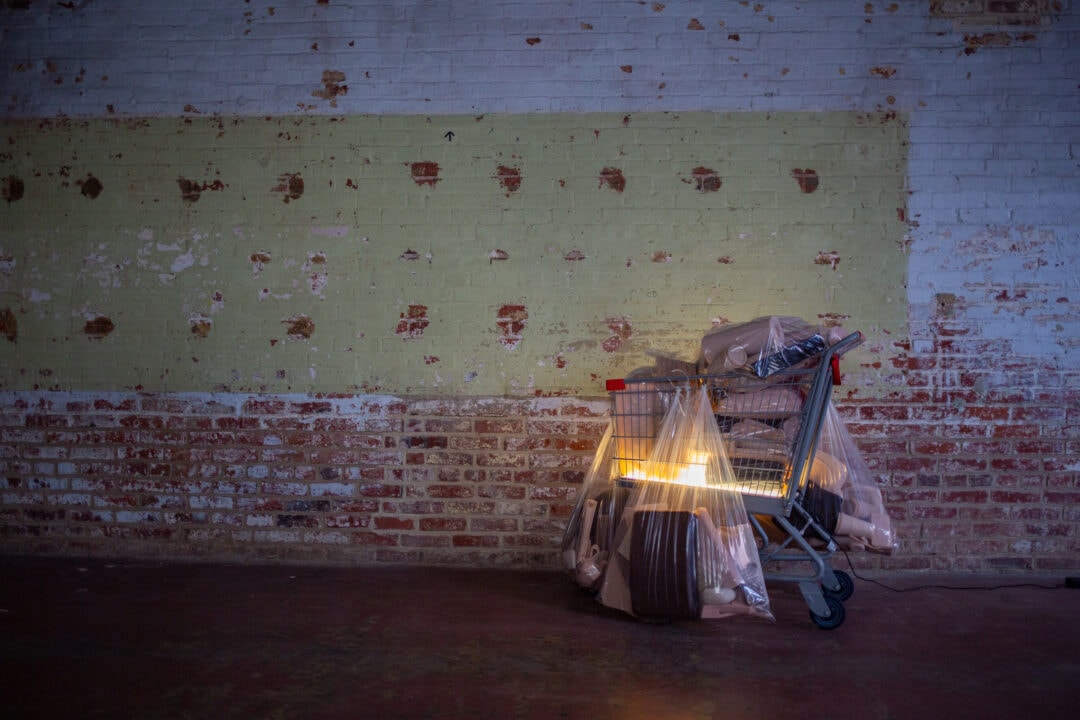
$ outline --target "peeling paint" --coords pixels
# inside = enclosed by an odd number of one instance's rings
[[[935,311],[935,317],[942,319],[952,319],[956,317],[956,313],[958,308],[961,304],[957,296],[952,293],[938,293],[934,295]]]
[[[329,102],[330,107],[337,107],[337,98],[347,94],[349,86],[344,84],[346,77],[343,72],[335,70],[323,70],[321,80],[323,87],[312,92],[312,97],[330,101]]]
[[[612,334],[600,345],[605,352],[612,353],[620,350],[625,341],[629,339],[633,333],[633,329],[628,319],[624,317],[612,317],[605,319],[605,323]]]
[[[699,166],[692,169],[692,176],[696,184],[696,189],[701,192],[714,192],[719,191],[722,185],[722,180],[716,172],[710,168]]]
[[[528,311],[526,305],[516,304],[506,304],[499,308],[496,318],[496,323],[502,336],[498,342],[505,347],[512,350],[518,346],[522,339],[522,334],[526,326],[528,318]]]
[[[10,308],[5,307],[0,310],[0,334],[4,335],[9,342],[16,342],[18,333],[18,323],[15,315]]]
[[[77,181],[76,184],[81,186],[81,194],[86,197],[91,199],[95,199],[100,195],[104,188],[102,182],[91,174],[85,180]]]
[[[395,329],[395,333],[406,340],[411,340],[419,338],[429,323],[427,312],[428,310],[427,306],[419,304],[410,304],[405,312],[400,314],[399,321]]]
[[[223,191],[227,186],[220,180],[215,180],[211,182],[204,181],[200,183],[183,177],[178,177],[178,183],[182,200],[188,202],[197,202],[200,198],[203,191]]]
[[[440,171],[439,163],[427,161],[413,162],[410,167],[412,177],[415,183],[419,186],[427,185],[433,188],[440,179],[438,176]]]
[[[980,34],[966,34],[963,36],[964,46],[964,54],[969,55],[973,54],[981,47],[1006,47],[1011,44],[1012,38],[1007,32],[989,32]]]
[[[613,167],[604,167],[599,176],[600,188],[605,186],[620,193],[624,191],[626,186],[626,180],[621,170]]]
[[[15,176],[6,176],[0,184],[0,195],[5,201],[9,203],[22,199],[24,195],[24,182],[19,178]]]
[[[311,273],[308,279],[310,289],[313,295],[321,298],[325,297],[324,292],[328,282],[328,274],[324,272],[317,272],[315,273]]]
[[[311,318],[305,314],[298,314],[281,321],[287,325],[286,332],[287,336],[291,339],[299,341],[307,340],[311,337],[315,329],[315,324]]]
[[[303,194],[305,189],[303,180],[299,173],[286,173],[278,176],[278,184],[270,191],[284,193],[283,202],[288,203],[292,200],[298,200]]]
[[[845,322],[850,319],[850,315],[832,312],[830,313],[819,313],[817,317],[821,320],[822,325],[827,328],[842,327]]]
[[[187,252],[177,257],[173,262],[169,270],[174,274],[175,274],[193,266],[196,264],[196,260],[192,251],[188,250]]]
[[[253,273],[254,277],[258,277],[262,271],[271,261],[271,254],[267,251],[258,251],[253,253],[248,257],[252,265]]]
[[[791,175],[796,180],[802,193],[809,194],[815,192],[819,186],[820,179],[816,171],[812,169],[793,168]]]
[[[108,317],[98,315],[87,320],[84,326],[84,332],[90,339],[101,339],[112,333],[115,328],[113,321]]]
[[[522,181],[521,171],[517,168],[504,165],[499,165],[496,170],[495,178],[497,178],[502,188],[507,191],[508,195],[520,189]]]
[[[832,270],[836,270],[841,258],[840,254],[835,251],[823,251],[818,253],[814,260],[814,264],[821,265],[826,265],[830,266]]]
[[[212,319],[200,313],[196,313],[189,316],[189,323],[192,334],[200,338],[206,338],[212,329],[213,323]]]

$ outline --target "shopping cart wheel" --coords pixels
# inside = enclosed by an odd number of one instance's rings
[[[830,612],[827,616],[818,615],[811,610],[810,615],[811,619],[819,628],[829,630],[837,628],[844,622],[845,616],[844,604],[835,596],[827,593],[823,595],[826,604]]]
[[[833,572],[839,585],[839,590],[831,590],[823,586],[822,589],[825,594],[832,595],[841,601],[845,601],[851,597],[854,591],[854,582],[850,575],[844,571],[834,570]]]

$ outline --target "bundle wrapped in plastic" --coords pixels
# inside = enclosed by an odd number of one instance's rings
[[[740,613],[772,618],[754,535],[740,493],[734,489],[735,476],[727,458],[707,390],[698,388],[682,392],[665,413],[648,459],[632,476],[616,478],[616,485],[627,490],[621,516],[614,533],[612,551],[607,560],[598,597],[602,603],[641,618],[717,618]]]
[[[582,489],[565,530],[562,545],[562,557],[564,567],[579,585],[587,589],[597,590],[613,546],[615,526],[628,492],[625,488],[620,488],[613,483],[614,462],[613,457],[613,433],[610,424],[603,435],[591,466],[584,480]]]
[[[765,316],[746,322],[720,326],[702,338],[699,370],[704,373],[713,374],[745,369],[760,378],[765,378],[780,370],[795,366],[819,355],[828,347],[844,337],[843,329],[837,327],[829,328],[811,324],[800,318],[787,316]]]
[[[804,507],[832,534],[839,545],[847,549],[864,549],[891,554],[897,544],[881,493],[866,462],[835,408],[829,404],[823,423],[817,451],[815,455],[803,501]]]

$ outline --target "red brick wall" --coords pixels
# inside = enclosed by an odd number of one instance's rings
[[[483,399],[411,400],[370,396],[287,396],[29,392],[1,394],[3,426],[0,430],[0,536],[3,552],[21,552],[166,557],[525,566],[553,566],[563,525],[605,425],[606,402]]]
[[[357,396],[9,392],[0,394],[3,423],[0,433],[0,550],[18,552],[187,558],[556,567],[562,530],[606,422],[607,401],[565,399],[421,399]],[[1078,486],[1080,397],[1078,373],[1003,357],[1000,344],[967,339],[960,333],[906,347],[895,369],[907,378],[907,390],[863,400],[856,382],[838,390],[838,407],[882,486],[900,545],[892,556],[862,555],[853,558],[857,566],[898,570],[1075,572],[1080,569],[1080,490]]]
[[[1059,368],[1055,363],[1018,357],[1010,343],[975,338],[970,328],[960,329],[935,324],[928,339],[900,342],[905,351],[896,361],[896,370],[908,387],[873,400],[856,400],[859,391],[846,391],[853,396],[839,405],[843,416],[884,489],[885,501],[900,540],[899,552],[881,561],[885,568],[946,571],[1028,571],[1052,573],[1080,568],[1080,371]]]

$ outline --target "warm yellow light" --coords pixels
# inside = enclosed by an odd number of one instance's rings
[[[650,472],[646,472],[642,466],[637,465],[624,475],[630,479],[664,483],[695,487],[706,487],[707,469],[709,458],[708,454],[695,453],[685,462],[647,463]]]

